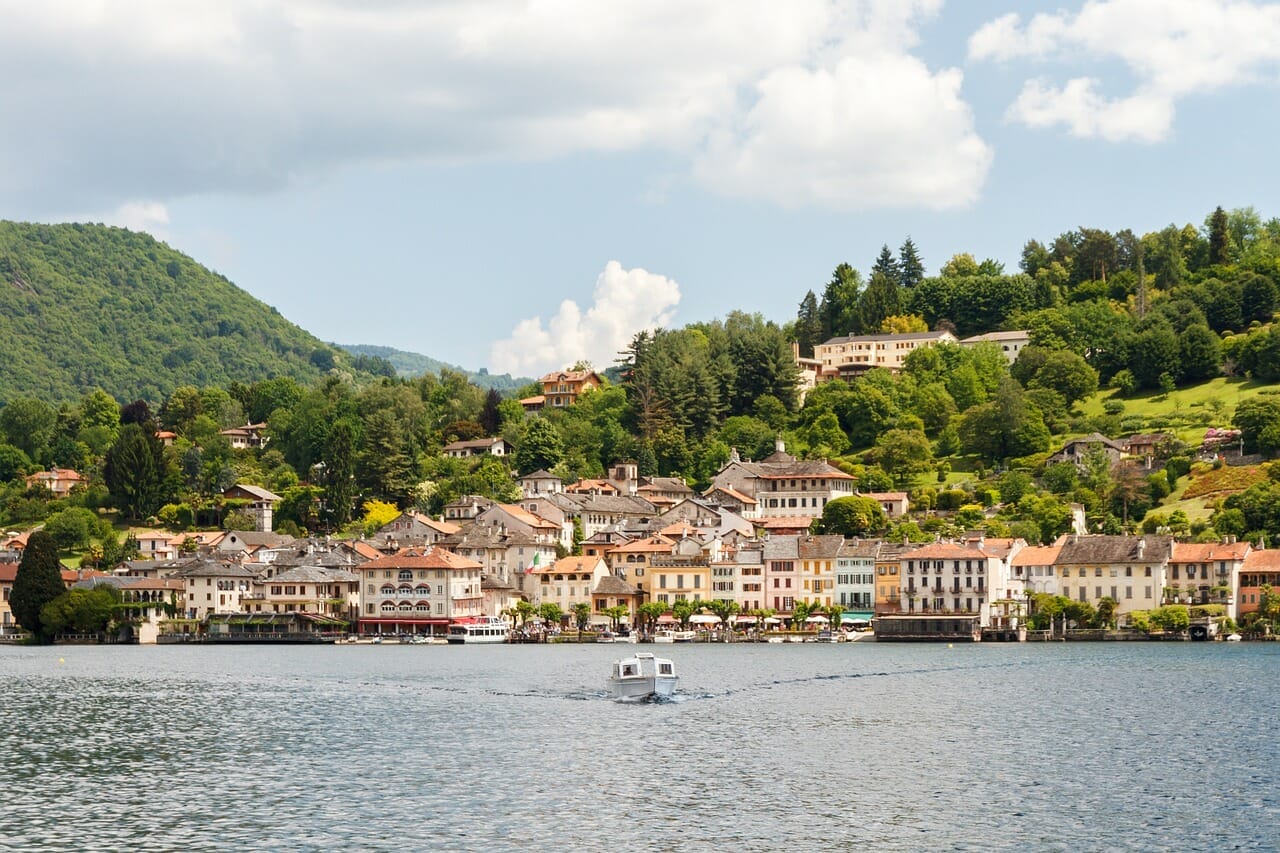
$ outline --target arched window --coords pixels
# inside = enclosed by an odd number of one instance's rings
[[[415,588],[414,593],[417,598],[426,597],[430,595],[430,587],[426,585],[420,585]]]
[[[398,580],[404,581],[412,579],[412,570],[400,570],[398,576]]]
[[[418,602],[415,606],[415,611],[421,613],[430,613],[430,602]]]
[[[398,592],[399,597],[410,597],[413,593],[412,587],[406,584],[404,584],[399,587]]]
[[[380,591],[381,595],[386,596],[393,596],[396,591],[394,587],[388,586],[383,586]]]
[[[390,612],[395,610],[396,606],[395,602],[391,601],[384,601],[381,605],[381,610],[385,612]]]
[[[399,610],[403,612],[412,611],[414,606],[411,602],[405,601],[400,603]]]

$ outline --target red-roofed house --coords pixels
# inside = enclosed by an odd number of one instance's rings
[[[1236,581],[1252,548],[1249,542],[1229,542],[1189,543],[1174,542],[1165,575],[1165,594],[1175,596],[1184,601],[1199,603],[1229,603]]]
[[[382,556],[353,568],[361,578],[361,596],[359,630],[364,633],[445,633],[450,622],[462,618],[474,618],[483,614],[482,564],[437,547],[403,549],[395,554]]]
[[[563,557],[549,565],[536,567],[528,574],[535,582],[525,587],[532,592],[535,606],[550,602],[557,604],[565,613],[569,613],[575,603],[592,603],[592,593],[599,581],[611,575],[603,557]]]
[[[1239,575],[1234,617],[1239,618],[1258,610],[1263,585],[1268,585],[1275,589],[1280,589],[1280,550],[1270,549],[1256,549],[1250,551],[1244,559]]]
[[[84,484],[84,478],[74,470],[62,468],[53,467],[49,470],[38,472],[26,477],[26,483],[30,486],[44,486],[57,498],[64,498],[75,488]]]
[[[579,370],[577,371],[561,371],[548,374],[540,379],[545,400],[545,407],[560,408],[572,405],[583,392],[601,387],[603,379],[592,370]]]

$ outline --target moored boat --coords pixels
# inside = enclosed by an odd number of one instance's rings
[[[447,642],[451,644],[494,644],[507,642],[510,635],[510,625],[499,617],[484,616],[465,621],[459,620],[449,626]]]
[[[696,632],[690,630],[684,631],[680,631],[669,629],[664,629],[656,632],[653,641],[656,643],[672,643],[693,642],[696,638]]]

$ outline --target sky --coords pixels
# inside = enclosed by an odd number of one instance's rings
[[[1280,6],[1249,0],[787,0],[656,0],[604,3],[594,0],[280,0],[193,2],[0,0],[0,217],[13,220],[102,222],[148,232],[221,274],[325,341],[393,346],[475,369],[534,376],[584,360],[606,368],[639,329],[711,320],[740,309],[786,323],[810,288],[819,294],[839,262],[867,271],[883,243],[895,249],[910,235],[931,274],[959,251],[1016,266],[1023,244],[1082,226],[1146,231],[1203,220],[1214,207],[1254,207],[1265,217],[1280,215],[1280,173],[1269,160],[1280,126]]]

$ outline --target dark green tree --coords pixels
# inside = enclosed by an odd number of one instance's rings
[[[852,496],[834,499],[824,507],[822,516],[817,524],[821,532],[827,534],[838,534],[848,537],[860,536],[868,533],[882,531],[887,526],[887,518],[882,506],[873,498],[861,496]]]
[[[335,422],[329,430],[326,442],[320,480],[325,490],[324,502],[325,520],[337,526],[345,525],[352,517],[354,506],[355,475],[358,441],[358,427],[352,418],[344,417]]]
[[[861,275],[847,263],[842,263],[835,268],[832,278],[825,288],[819,307],[822,329],[821,337],[824,341],[837,336],[843,336],[855,333],[859,330],[857,313],[862,286]]]
[[[62,565],[59,560],[57,545],[52,536],[42,529],[31,534],[18,567],[10,597],[10,607],[16,621],[39,641],[44,642],[51,638],[40,619],[40,614],[45,605],[61,596],[66,591],[61,574]]]
[[[148,430],[136,422],[129,422],[122,427],[118,439],[107,452],[103,473],[103,479],[116,505],[126,518],[141,520],[155,514],[167,497],[167,472],[163,446],[152,430]]]
[[[870,271],[873,277],[877,272],[885,276],[901,286],[901,271],[898,261],[885,243]]]
[[[42,461],[53,439],[57,420],[57,411],[45,401],[32,397],[21,397],[9,401],[0,411],[0,427],[10,444],[20,449],[31,459],[38,462]]]
[[[1209,236],[1209,251],[1208,262],[1212,265],[1226,265],[1230,263],[1230,243],[1228,225],[1228,217],[1222,206],[1217,206],[1209,218],[1208,226]]]
[[[1243,321],[1247,323],[1252,321],[1269,322],[1275,313],[1277,301],[1276,287],[1272,279],[1258,274],[1247,274],[1240,279],[1241,291],[1241,311]]]
[[[1218,376],[1222,364],[1221,341],[1207,326],[1198,324],[1187,327],[1179,336],[1179,350],[1182,380],[1189,382],[1200,382]]]
[[[817,299],[813,291],[809,289],[799,305],[795,328],[795,337],[802,357],[812,358],[815,345],[824,342],[822,320]]]
[[[858,305],[858,326],[863,334],[876,334],[880,332],[884,319],[889,316],[901,314],[903,310],[901,291],[895,275],[879,271],[872,274]]]
[[[912,239],[908,236],[900,248],[898,259],[899,279],[902,286],[907,289],[912,289],[923,280],[925,272],[923,262]]]
[[[499,434],[502,425],[499,407],[502,402],[502,395],[495,389],[491,388],[486,394],[485,401],[479,416],[479,422],[483,428],[486,436],[495,436]]]
[[[549,470],[557,465],[564,456],[564,450],[559,434],[554,425],[544,418],[536,417],[531,419],[515,453],[516,468],[521,476],[543,469]]]

